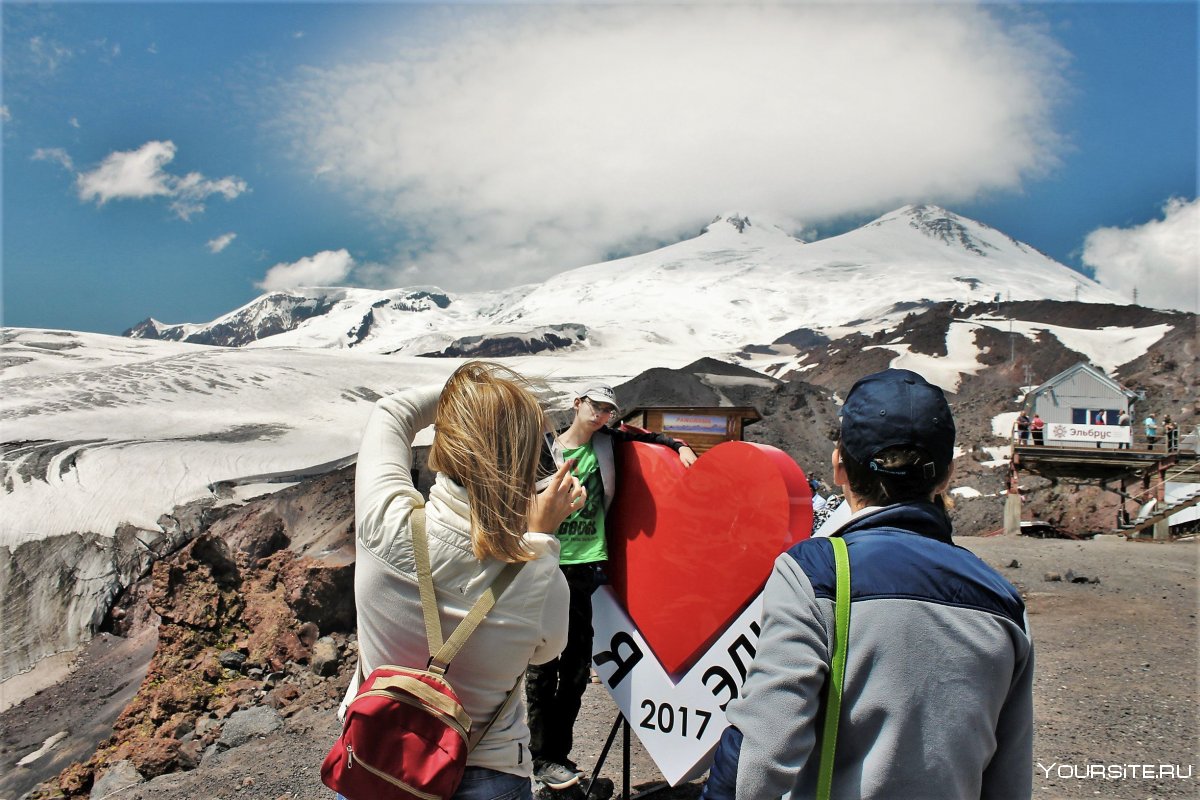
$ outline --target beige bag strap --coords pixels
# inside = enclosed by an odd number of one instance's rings
[[[412,512],[411,523],[418,580],[430,657],[428,669],[442,675],[470,636],[494,606],[497,600],[525,563],[508,564],[481,595],[462,622],[457,626],[448,639],[443,641],[429,554],[425,511],[423,507],[416,507]]]
[[[443,645],[442,632],[433,582],[426,530],[426,515],[423,505],[413,508],[410,518],[419,590],[425,625],[428,648],[431,655],[439,651]]]

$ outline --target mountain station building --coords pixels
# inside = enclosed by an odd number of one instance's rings
[[[1005,509],[1005,532],[1018,533],[1021,523],[1021,502],[1018,472],[1028,472],[1050,479],[1079,484],[1092,483],[1120,498],[1113,530],[1135,539],[1153,527],[1154,539],[1170,539],[1172,526],[1183,526],[1195,521],[1200,511],[1200,469],[1196,447],[1168,447],[1163,436],[1153,443],[1145,434],[1143,422],[1133,405],[1145,395],[1123,387],[1095,366],[1080,362],[1053,377],[1027,394],[1025,407],[1044,421],[1043,442],[1023,440],[1014,432]],[[1119,424],[1121,412],[1129,413],[1129,424]]]
[[[1140,398],[1139,394],[1120,385],[1101,370],[1087,363],[1080,362],[1056,375],[1030,392],[1027,398],[1031,416],[1036,413],[1045,422],[1044,437],[1046,446],[1082,447],[1094,444],[1103,449],[1115,449],[1133,443],[1137,422],[1133,409],[1134,402]],[[1131,425],[1119,426],[1118,421],[1122,412],[1129,412]]]

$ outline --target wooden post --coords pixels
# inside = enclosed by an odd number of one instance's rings
[[[1165,487],[1167,471],[1163,461],[1159,461],[1157,468],[1158,474],[1158,484],[1155,491],[1156,498],[1158,501],[1157,510],[1162,508],[1165,504]],[[1156,522],[1153,527],[1153,540],[1166,541],[1170,539],[1170,532],[1169,517]]]
[[[1019,535],[1020,531],[1021,510],[1022,502],[1019,491],[1015,463],[1010,465],[1008,487],[1004,509],[1004,534],[1009,535]]]

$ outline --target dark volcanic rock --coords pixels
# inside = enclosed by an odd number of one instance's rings
[[[571,348],[587,340],[589,331],[584,325],[565,324],[547,326],[524,332],[470,336],[458,339],[439,351],[421,353],[421,357],[476,358],[496,358],[526,355]]]

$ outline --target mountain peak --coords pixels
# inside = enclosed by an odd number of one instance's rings
[[[748,215],[738,212],[728,212],[716,216],[704,229],[705,234],[722,233],[745,236],[760,236],[765,234],[771,236],[783,236],[790,238],[795,238],[781,226],[757,217],[753,221]]]
[[[1010,243],[1020,245],[1010,238],[981,223],[955,214],[939,206],[930,204],[909,204],[880,217],[865,227],[889,227],[897,225],[905,225],[932,239],[940,241],[947,245],[960,248],[978,256],[988,256],[998,250],[997,245],[991,239],[997,235],[1001,236]]]
[[[706,228],[706,232],[712,230],[717,226],[727,226],[732,228],[739,233],[743,233],[753,225],[749,217],[735,213],[717,215]]]

